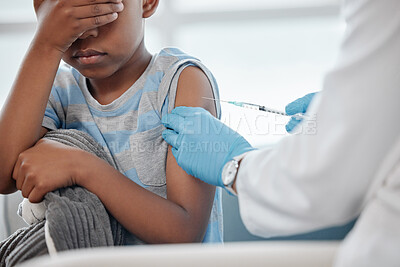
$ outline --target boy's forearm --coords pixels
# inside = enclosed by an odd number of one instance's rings
[[[19,154],[32,146],[40,137],[42,127],[41,126],[45,110],[54,80],[62,55],[59,51],[48,48],[44,45],[33,41],[25,57],[6,101],[2,109],[0,116],[0,192],[5,194],[10,193],[16,190],[14,182],[11,178],[13,167]]]
[[[80,169],[76,182],[98,196],[111,214],[128,230],[147,243],[177,243],[200,242],[203,238],[205,230],[203,231],[198,228],[199,220],[190,216],[190,212],[184,208],[169,200],[161,197],[139,186],[106,163],[101,161],[93,156],[80,161],[85,167]]]

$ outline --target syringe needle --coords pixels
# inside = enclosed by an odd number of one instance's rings
[[[211,100],[217,101],[229,103],[231,101],[228,101],[219,99],[204,97],[201,98]]]
[[[259,105],[250,103],[233,101],[228,101],[219,99],[204,97],[202,97],[202,98],[210,100],[224,102],[238,106],[244,108],[252,109],[262,111],[271,113],[284,116],[294,117],[298,119],[301,119],[305,117],[306,115],[300,113],[298,114],[293,115],[293,116],[286,114],[286,112],[281,111],[270,108],[268,108],[264,106]]]

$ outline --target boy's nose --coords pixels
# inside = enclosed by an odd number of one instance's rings
[[[79,38],[80,39],[85,39],[89,37],[97,37],[98,35],[98,28],[94,28],[94,29],[89,30],[83,33]]]

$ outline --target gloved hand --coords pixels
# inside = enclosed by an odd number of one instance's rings
[[[307,110],[309,105],[313,98],[316,93],[310,93],[301,98],[298,99],[290,103],[286,106],[285,110],[288,115],[294,115],[300,113],[305,113]],[[292,117],[286,126],[287,133],[291,133],[296,126],[303,120],[295,117]]]
[[[167,129],[163,131],[162,135],[166,142],[172,146],[172,152],[177,161],[178,165],[189,174],[196,177],[205,182],[213,185],[223,187],[221,176],[223,166],[234,157],[242,154],[253,149],[251,145],[240,135],[214,117],[207,111],[202,108],[184,107],[177,107],[169,114],[162,118],[162,122]]]

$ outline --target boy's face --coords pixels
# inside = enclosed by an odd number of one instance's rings
[[[149,16],[144,14],[144,4],[147,0],[123,0],[124,10],[119,14],[118,19],[111,23],[86,32],[78,39],[77,39],[65,53],[62,59],[67,63],[77,69],[80,73],[86,77],[96,79],[102,79],[110,76],[131,62],[135,62],[135,58],[139,58],[143,49],[137,49],[143,45],[144,31],[144,17]],[[159,1],[152,1],[157,3]]]

